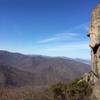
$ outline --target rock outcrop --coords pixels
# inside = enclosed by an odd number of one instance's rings
[[[100,100],[100,5],[99,3],[93,11],[91,19],[90,29],[88,35],[90,38],[90,45],[89,45],[91,49],[91,59],[92,65],[91,63],[92,67],[91,72],[92,72],[91,81],[93,84],[94,85],[93,88],[92,100]]]

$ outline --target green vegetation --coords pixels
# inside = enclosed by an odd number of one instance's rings
[[[52,91],[54,94],[54,100],[91,100],[89,99],[92,92],[92,90],[90,86],[86,81],[80,79],[78,80],[79,79],[75,80],[69,84],[59,83],[55,85],[52,86]]]
[[[86,82],[82,80],[76,80],[72,81],[72,82],[68,84],[59,82],[58,84],[53,85],[48,88],[44,89],[40,88],[35,89],[37,88],[28,87],[24,87],[19,89],[20,88],[6,88],[8,87],[4,88],[2,88],[4,87],[0,88],[0,100],[90,100],[90,97],[92,90],[89,84]]]

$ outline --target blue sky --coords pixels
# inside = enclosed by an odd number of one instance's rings
[[[100,0],[0,0],[0,50],[6,50],[10,51],[23,53],[28,54],[38,54],[50,56],[63,56],[73,58],[91,59],[90,58],[90,50],[88,46],[89,39],[85,36],[88,31],[89,24],[92,10],[99,1]]]

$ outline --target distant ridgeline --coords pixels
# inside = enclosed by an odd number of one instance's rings
[[[90,39],[90,45],[89,45],[91,49],[91,59],[92,65],[91,63],[92,67],[91,71],[91,75],[90,79],[92,84],[93,82],[94,87],[93,85],[93,89],[92,100],[100,100],[100,4],[97,4],[97,5],[94,10],[93,9],[91,21],[90,28],[88,35]]]

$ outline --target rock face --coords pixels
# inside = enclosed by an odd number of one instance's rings
[[[94,85],[93,88],[92,100],[100,100],[100,5],[99,3],[93,11],[91,20],[90,29],[88,35],[90,38],[90,45],[89,45],[91,48],[91,59],[92,65],[91,63],[92,67],[92,72],[91,70],[92,74],[91,81]]]
[[[93,88],[93,92],[91,98],[92,96],[92,100],[100,100],[100,80],[98,80],[95,84]]]

